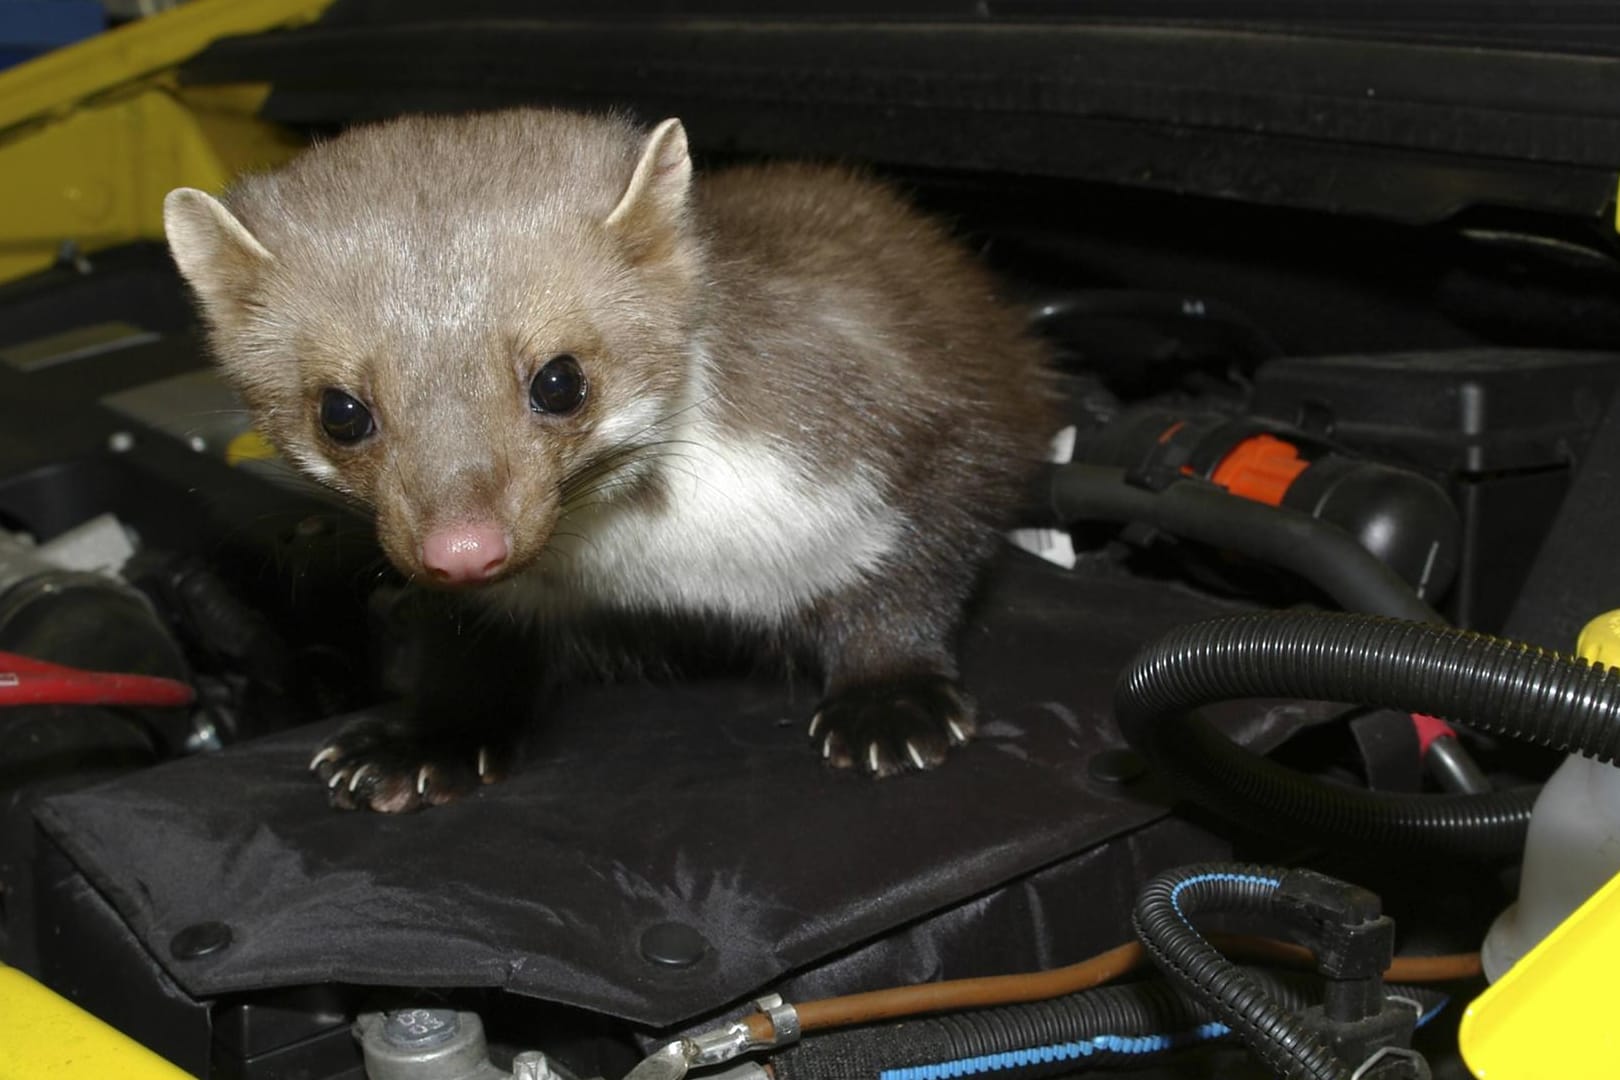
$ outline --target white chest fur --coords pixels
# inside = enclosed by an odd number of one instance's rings
[[[817,598],[861,580],[897,548],[903,529],[899,514],[882,500],[876,482],[857,471],[825,485],[807,482],[789,455],[761,442],[739,442],[716,436],[708,424],[694,424],[683,433],[680,452],[659,462],[669,495],[658,508],[608,505],[568,514],[536,568],[498,591],[507,607],[536,614],[589,602],[670,611],[712,613],[764,625],[778,623]]]

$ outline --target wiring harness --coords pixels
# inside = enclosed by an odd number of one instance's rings
[[[1274,697],[1355,702],[1422,713],[1535,744],[1613,762],[1620,753],[1620,672],[1515,642],[1429,624],[1360,615],[1312,612],[1281,612],[1230,617],[1176,628],[1139,653],[1120,680],[1114,708],[1124,737],[1166,773],[1178,792],[1257,831],[1285,834],[1320,844],[1349,844],[1409,854],[1501,859],[1520,855],[1537,789],[1527,788],[1474,795],[1389,794],[1329,785],[1255,755],[1234,744],[1192,710],[1227,699]]]
[[[1293,1080],[1348,1080],[1375,1077],[1427,1080],[1427,1064],[1409,1048],[1412,1031],[1425,1012],[1424,1005],[1408,995],[1388,995],[1381,976],[1393,952],[1394,922],[1382,914],[1380,898],[1369,891],[1314,872],[1230,864],[1207,864],[1172,870],[1153,879],[1139,896],[1132,922],[1158,969],[1241,1037],[1268,1067]],[[1286,926],[1312,946],[1327,984],[1321,1005],[1305,1009],[1268,991],[1268,987],[1223,956],[1193,925],[1193,916],[1209,912],[1250,912]]]

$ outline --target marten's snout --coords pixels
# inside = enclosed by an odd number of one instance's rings
[[[475,584],[489,580],[499,575],[509,559],[510,547],[506,534],[500,527],[487,523],[464,523],[435,529],[421,543],[421,563],[438,582],[445,584]]]

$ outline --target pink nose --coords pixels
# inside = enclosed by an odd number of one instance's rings
[[[504,530],[488,523],[471,523],[450,526],[433,531],[422,542],[422,563],[435,578],[448,583],[468,584],[490,579],[503,567],[509,556],[509,549]]]

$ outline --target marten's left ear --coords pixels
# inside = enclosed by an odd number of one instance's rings
[[[655,257],[679,236],[685,216],[691,182],[692,168],[685,131],[679,119],[670,118],[657,125],[644,141],[640,157],[627,187],[616,206],[603,223],[608,229],[622,238],[639,257]]]

